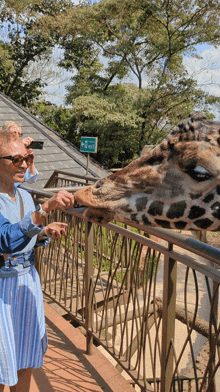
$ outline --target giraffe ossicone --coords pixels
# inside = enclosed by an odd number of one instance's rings
[[[184,120],[170,132],[166,138],[146,155],[132,162],[125,168],[100,180],[93,185],[83,188],[75,193],[75,199],[77,203],[88,207],[83,214],[93,222],[105,223],[113,219],[173,229],[220,231],[220,122],[210,120],[202,112],[192,112],[188,118]]]

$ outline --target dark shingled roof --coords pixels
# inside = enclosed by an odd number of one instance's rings
[[[79,175],[86,175],[87,157],[82,154],[76,147],[53,130],[44,124],[29,112],[1,93],[0,94],[0,129],[6,121],[14,121],[21,126],[23,135],[22,138],[29,136],[36,140],[44,140],[44,146],[43,150],[34,150],[35,154],[35,165],[39,172],[38,180],[30,186],[36,189],[42,189],[55,170],[60,170]],[[104,169],[96,162],[92,159],[89,164],[88,176],[102,178],[107,176],[110,172]]]

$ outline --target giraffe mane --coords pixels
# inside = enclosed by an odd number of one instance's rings
[[[189,117],[185,119],[171,130],[165,139],[158,145],[146,154],[143,158],[143,164],[145,165],[149,164],[150,166],[155,165],[162,163],[164,159],[167,160],[173,155],[176,145],[181,142],[204,141],[214,145],[220,146],[220,123],[209,119],[203,112],[192,112]]]

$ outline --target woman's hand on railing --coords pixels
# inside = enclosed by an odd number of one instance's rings
[[[66,229],[67,225],[66,223],[58,222],[52,222],[43,228],[40,235],[42,236],[46,236],[52,239],[61,239],[62,236],[66,234]]]
[[[74,197],[72,194],[65,190],[61,190],[56,194],[45,202],[42,206],[42,209],[47,213],[48,213],[53,210],[54,210],[59,207],[60,207],[64,210],[68,209],[70,207],[74,208]]]

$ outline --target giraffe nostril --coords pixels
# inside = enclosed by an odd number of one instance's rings
[[[94,184],[94,188],[97,189],[101,188],[102,184],[103,186],[103,182],[104,181],[100,180],[98,181]]]

